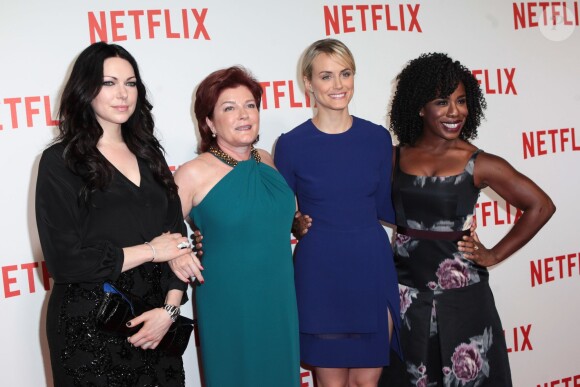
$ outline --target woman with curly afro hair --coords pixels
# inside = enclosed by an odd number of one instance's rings
[[[399,75],[390,113],[390,129],[400,142],[394,151],[393,194],[397,229],[394,246],[395,260],[398,275],[402,324],[401,339],[406,362],[386,368],[382,382],[390,386],[426,385],[449,386],[512,386],[511,377],[503,331],[488,282],[488,267],[498,264],[526,244],[554,214],[555,207],[550,198],[531,180],[517,171],[502,158],[482,151],[469,142],[475,137],[486,106],[485,100],[477,81],[467,68],[443,53],[424,54],[409,62]],[[486,248],[470,230],[474,222],[475,208],[481,188],[490,187],[504,199],[522,211],[522,215],[510,231],[493,247]]]

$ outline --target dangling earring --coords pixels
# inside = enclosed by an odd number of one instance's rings
[[[215,138],[216,138],[216,133],[214,132],[212,132],[212,137]]]
[[[422,117],[424,116],[424,113],[423,112],[419,112],[419,116]]]

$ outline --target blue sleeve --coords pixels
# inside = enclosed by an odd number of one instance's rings
[[[296,193],[296,178],[294,172],[293,164],[291,158],[291,151],[287,141],[284,134],[282,134],[277,141],[276,146],[274,152],[274,160],[276,167],[280,173],[285,179],[287,183],[294,193]]]
[[[390,133],[383,128],[385,132],[384,137],[380,143],[379,151],[381,155],[379,185],[375,196],[376,201],[377,211],[379,219],[391,224],[395,224],[395,217],[391,194],[392,157],[393,148]]]

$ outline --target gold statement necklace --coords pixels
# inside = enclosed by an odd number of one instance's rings
[[[207,152],[209,152],[228,165],[234,168],[238,164],[238,160],[236,160],[222,150],[216,145],[211,145]],[[250,152],[252,157],[257,163],[261,163],[261,158],[258,151],[253,146]]]

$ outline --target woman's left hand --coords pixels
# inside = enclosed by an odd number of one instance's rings
[[[129,321],[127,325],[130,326],[136,326],[142,323],[144,324],[139,331],[128,338],[128,341],[134,346],[145,350],[148,349],[155,349],[169,329],[173,322],[167,311],[162,308],[154,308]]]
[[[200,283],[204,283],[204,279],[202,273],[204,269],[198,256],[193,253],[182,256],[168,262],[171,269],[177,277],[181,280],[185,282],[193,282],[197,279]]]
[[[487,249],[480,241],[478,237],[476,232],[473,231],[471,235],[463,237],[463,240],[458,242],[458,250],[463,253],[464,257],[473,261],[479,265],[485,267],[493,266],[499,262],[498,258],[495,255],[491,249]]]

